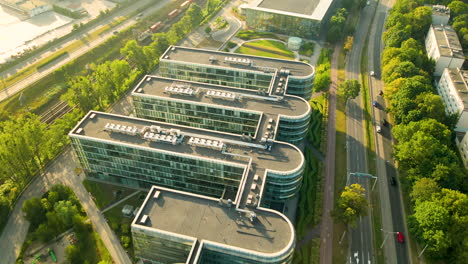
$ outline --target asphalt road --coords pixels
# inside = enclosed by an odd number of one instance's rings
[[[361,94],[356,98],[348,101],[346,110],[347,116],[347,159],[348,185],[355,183],[360,184],[366,191],[367,200],[370,201],[370,188],[369,179],[355,176],[349,176],[349,173],[359,172],[368,173],[366,144],[364,115],[362,105],[363,98]],[[349,229],[350,249],[348,263],[374,263],[373,239],[371,215],[373,210],[370,206],[367,215],[360,218],[357,223],[356,227]],[[355,79],[360,81],[360,68],[361,58],[367,35],[375,9],[376,4],[373,0],[369,5],[365,6],[361,11],[358,24],[355,32],[352,50],[348,53],[346,67],[346,79]]]
[[[379,91],[384,91],[384,85],[381,79],[381,55],[383,47],[381,38],[388,9],[393,5],[394,0],[384,0],[378,4],[373,26],[370,33],[368,55],[368,70],[376,72],[374,77],[369,77],[370,93],[372,100],[377,100],[382,107],[378,108],[373,107],[372,111],[373,121],[375,125],[379,124],[382,128],[382,134],[375,133],[375,138],[377,158],[376,162],[379,179],[379,184],[383,235],[388,237],[383,246],[385,259],[385,263],[411,263],[410,251],[408,247],[408,243],[400,244],[396,242],[395,232],[404,232],[406,240],[408,240],[406,224],[406,217],[402,205],[402,198],[399,186],[392,186],[389,181],[391,177],[398,177],[392,157],[392,137],[390,127],[386,127],[382,125],[383,119],[389,120],[385,111],[385,100],[379,95]]]
[[[16,83],[7,87],[4,90],[0,91],[0,101],[1,101],[21,91],[31,84],[46,76],[67,63],[79,57],[95,47],[101,44],[114,35],[113,31],[120,31],[137,23],[136,19],[127,19],[127,20],[115,27],[102,34],[99,38],[95,39],[79,49],[73,52],[69,53],[67,57],[54,65],[44,70],[35,72],[27,77]],[[74,35],[49,49],[55,51],[66,46],[94,30],[98,27],[109,23],[116,18],[127,15],[148,3],[155,0],[142,0],[118,12],[110,18],[104,20],[94,27],[85,33],[81,33],[78,35]],[[154,6],[144,11],[144,16],[148,15],[164,6],[172,0],[159,0]],[[12,73],[11,70],[3,73],[0,76],[4,76]],[[19,71],[18,66],[15,66],[13,71]],[[26,63],[19,64],[23,66],[27,66],[27,61]],[[44,56],[42,53],[36,56]],[[34,60],[38,58],[33,58],[30,60]],[[48,51],[43,52],[47,53]]]

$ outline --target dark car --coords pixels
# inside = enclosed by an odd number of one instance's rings
[[[381,96],[383,96],[383,91],[381,89],[379,92],[380,97]]]
[[[396,236],[398,243],[404,243],[404,236],[401,232],[397,232],[396,235]]]
[[[386,119],[383,119],[382,125],[384,126],[388,126],[389,123],[388,122]]]
[[[393,176],[391,176],[390,181],[391,185],[394,185],[392,186],[396,185],[396,178]]]
[[[379,107],[379,103],[378,102],[374,100],[373,102],[372,100],[372,105],[377,108]]]

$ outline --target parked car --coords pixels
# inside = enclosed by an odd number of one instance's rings
[[[398,243],[404,243],[404,236],[401,232],[397,232],[396,235]]]

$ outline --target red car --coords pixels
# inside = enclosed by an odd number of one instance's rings
[[[404,243],[404,236],[401,232],[397,232],[396,235],[398,243]]]

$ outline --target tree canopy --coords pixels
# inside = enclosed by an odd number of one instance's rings
[[[365,197],[365,189],[361,185],[357,184],[352,184],[350,187],[346,186],[341,194],[337,204],[332,214],[336,221],[341,222],[345,224],[350,224],[351,226],[355,226],[358,218],[362,216],[367,214],[368,203]]]

